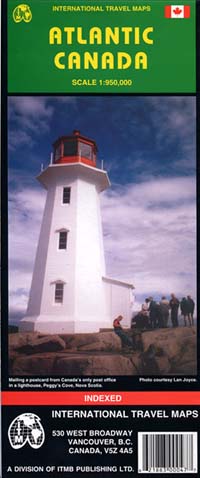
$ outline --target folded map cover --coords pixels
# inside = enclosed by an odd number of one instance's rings
[[[148,2],[101,0],[31,0],[25,5],[13,0],[2,3],[2,319],[2,478],[22,477],[112,477],[135,478],[141,475],[186,474],[191,477],[198,476],[200,389],[198,349],[198,254],[197,246],[199,125],[198,121],[199,65],[199,3],[193,0],[175,4],[162,0],[152,0]]]

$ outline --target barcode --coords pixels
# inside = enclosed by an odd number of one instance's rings
[[[197,473],[197,432],[140,432],[138,435],[138,473]]]

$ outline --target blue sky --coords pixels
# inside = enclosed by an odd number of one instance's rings
[[[61,135],[70,134],[75,129],[79,129],[81,133],[94,139],[98,146],[99,151],[98,155],[99,161],[104,160],[104,167],[108,172],[112,187],[103,194],[101,200],[107,275],[129,280],[135,284],[136,307],[143,301],[144,297],[151,294],[157,299],[163,294],[174,292],[180,297],[189,293],[195,297],[195,267],[196,263],[195,252],[196,248],[195,239],[195,170],[196,116],[195,97],[154,97],[114,96],[36,97],[9,97],[9,183],[10,293],[10,318],[22,317],[25,313],[35,254],[45,197],[45,193],[35,179],[43,162],[44,167],[48,165],[53,142]]]

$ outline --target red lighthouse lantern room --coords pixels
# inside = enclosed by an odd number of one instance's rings
[[[53,157],[53,164],[66,163],[75,163],[79,162],[84,163],[91,166],[96,167],[96,161],[97,147],[95,141],[92,140],[84,136],[82,136],[78,130],[74,130],[72,136],[63,136],[58,139],[53,145],[54,150]]]

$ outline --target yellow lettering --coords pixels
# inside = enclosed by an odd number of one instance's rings
[[[93,69],[97,69],[98,67],[98,56],[97,52],[95,52],[92,54],[88,53],[90,52],[85,52],[84,57],[84,65],[85,69],[89,69],[90,65]]]
[[[55,44],[53,43],[60,44],[62,43],[62,38],[61,29],[57,27],[52,27],[49,31],[49,44]]]
[[[59,52],[61,53],[57,53],[54,58],[54,62],[55,66],[59,69],[65,69],[65,65],[61,63],[60,64],[60,59],[63,58],[65,58],[65,53],[63,52]]]
[[[90,29],[90,38],[89,43],[92,44],[96,43],[97,44],[102,44],[102,33],[101,29],[97,27],[94,27]]]
[[[73,27],[65,27],[64,30],[66,34],[66,43],[68,44],[72,44],[72,34],[75,30],[75,28]]]
[[[110,69],[114,69],[114,59],[113,54],[109,52],[106,52],[102,54],[102,69],[106,69],[108,65],[109,70]]]
[[[135,69],[138,69],[142,68],[143,69],[147,69],[148,65],[147,67],[147,57],[146,53],[142,52],[138,52],[135,56]]]
[[[128,54],[124,52],[118,52],[118,69],[126,69],[130,67],[132,60],[131,61],[131,56]]]
[[[149,33],[152,32],[153,32],[153,27],[150,27],[146,28],[143,32],[143,39],[145,43],[149,44],[153,44],[155,42],[152,39],[148,38]]]
[[[135,39],[134,41],[135,45],[139,45],[140,43],[140,29],[139,27],[135,27]]]
[[[78,27],[77,30],[77,42],[80,44],[87,44],[87,40],[82,37],[82,27]]]
[[[132,31],[132,27],[122,27],[121,29],[123,33],[124,31],[124,44],[130,44],[130,34]]]
[[[106,27],[105,30],[105,44],[110,44],[111,40],[112,40],[113,43],[118,44],[119,44],[119,27],[114,27],[114,29],[109,28],[111,27]]]
[[[68,57],[68,69],[73,69],[75,66],[75,69],[79,69],[81,68],[80,61],[80,54],[76,52],[71,52]]]

